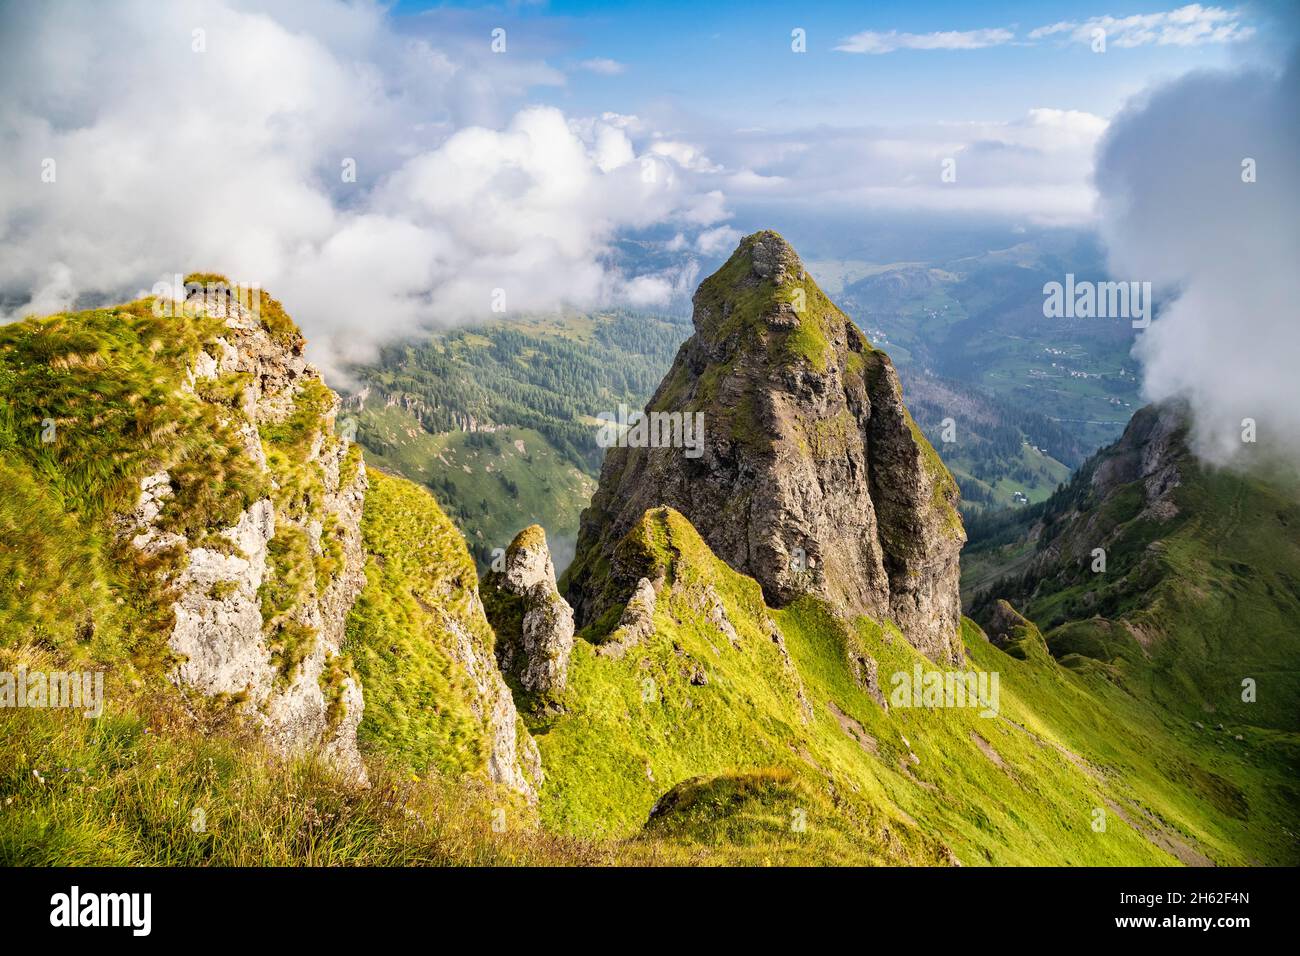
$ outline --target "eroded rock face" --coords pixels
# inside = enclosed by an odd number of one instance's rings
[[[568,662],[574,641],[574,615],[571,607],[558,592],[554,570],[543,528],[532,526],[519,533],[507,549],[502,570],[489,572],[484,581],[489,619],[497,633],[497,654],[502,670],[517,677],[525,692],[543,695],[554,695],[565,690]]]
[[[640,569],[622,566],[616,545],[646,510],[665,504],[685,514],[720,559],[758,580],[769,603],[780,607],[807,591],[824,595],[847,612],[894,620],[912,644],[936,660],[960,659],[958,557],[965,536],[956,510],[957,486],[908,415],[893,364],[817,289],[792,248],[772,231],[746,237],[726,265],[701,285],[694,299],[695,334],[681,347],[673,366],[646,409],[651,412],[704,413],[704,450],[695,458],[680,447],[616,447],[607,452],[598,491],[582,517],[576,559],[565,581],[581,627],[634,593]]]
[[[1011,605],[1032,609],[1044,597],[1069,587],[1080,587],[1078,603],[1071,616],[1091,618],[1089,626],[1098,632],[1119,628],[1145,650],[1156,645],[1160,630],[1139,616],[1153,585],[1163,578],[1165,538],[1194,517],[1179,511],[1179,490],[1187,480],[1194,482],[1200,467],[1187,443],[1191,424],[1188,405],[1176,399],[1137,409],[1120,438],[1084,463],[1066,486],[1047,502],[1040,518],[1025,533],[1035,547],[1029,562],[1016,565],[1014,574],[986,583],[972,598],[970,615],[982,624],[994,644],[1005,646],[1014,627],[1027,623]],[[1063,622],[1060,617],[1038,621],[1048,631]],[[1136,527],[1141,527],[1141,547],[1133,547]],[[1135,620],[1119,622],[1108,619],[1131,613]],[[1115,613],[1125,605],[1134,611]]]
[[[157,522],[173,490],[165,470],[143,479],[137,509],[124,519],[124,529],[138,549],[180,551],[179,572],[168,582],[174,595],[175,624],[168,643],[179,660],[173,679],[209,695],[226,695],[240,701],[274,748],[285,754],[318,749],[342,771],[360,782],[366,775],[355,741],[364,705],[360,686],[340,655],[345,619],[364,583],[360,520],[367,478],[358,456],[332,434],[338,400],[302,356],[302,341],[274,337],[254,314],[234,301],[207,302],[207,313],[224,319],[227,331],[201,354],[190,371],[189,388],[204,396],[203,383],[223,380],[242,387],[233,406],[221,410],[241,446],[239,450],[266,478],[267,495],[251,504],[230,527],[208,529],[202,542],[160,529]],[[312,396],[315,421],[307,420],[308,440],[269,465],[263,435],[303,409],[304,397]],[[268,608],[262,587],[291,578],[297,586],[283,607]],[[301,544],[293,565],[274,546],[292,540]],[[303,496],[289,492],[300,485],[311,489]]]
[[[445,622],[447,629],[456,637],[454,653],[468,675],[474,689],[472,700],[479,716],[488,730],[489,740],[487,768],[489,779],[522,795],[531,802],[535,802],[543,780],[543,770],[539,748],[520,720],[510,689],[490,653],[485,655],[470,628],[460,621],[449,617]],[[475,594],[471,599],[468,614],[469,619],[477,619],[485,613],[481,602]]]
[[[598,654],[620,660],[628,650],[650,637],[654,631],[653,618],[657,602],[657,596],[654,586],[648,578],[642,577],[638,581],[635,591],[622,612],[616,627],[607,640],[598,647]]]
[[[1186,405],[1178,401],[1140,408],[1134,415],[1121,438],[1098,463],[1091,480],[1094,492],[1104,498],[1125,484],[1141,480],[1144,497],[1144,508],[1147,517],[1163,521],[1177,516],[1178,510],[1172,499],[1172,491],[1182,483],[1180,461],[1185,455],[1189,413]]]

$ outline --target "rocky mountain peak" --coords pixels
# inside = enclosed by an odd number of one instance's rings
[[[1182,402],[1173,401],[1144,407],[1135,412],[1119,441],[1098,458],[1091,476],[1091,485],[1096,493],[1104,497],[1130,482],[1142,480],[1146,507],[1154,518],[1170,518],[1178,513],[1170,494],[1182,481],[1183,460],[1189,456],[1186,440],[1190,423],[1188,406]]]
[[[751,235],[744,240],[735,255],[748,254],[753,275],[760,279],[769,279],[779,285],[791,277],[803,278],[803,266],[796,252],[782,236],[772,230],[765,230]]]
[[[694,333],[647,406],[651,439],[674,435],[675,426],[699,424],[702,448],[675,447],[674,441],[625,441],[607,453],[597,494],[582,517],[576,560],[566,578],[567,593],[583,626],[631,596],[641,576],[617,554],[617,544],[647,509],[668,505],[687,517],[718,556],[759,581],[770,604],[783,605],[808,592],[823,596],[850,613],[892,619],[914,645],[939,660],[959,657],[958,553],[964,540],[954,482],[907,412],[894,366],[820,290],[788,243],[773,231],[746,236],[726,264],[701,284],[694,298]]]
[[[795,250],[776,232],[767,230],[746,237],[723,266],[700,285],[694,298],[693,321],[698,335],[720,347],[739,344],[736,335],[757,323],[791,327],[800,325],[803,314],[800,291],[807,278],[807,273]],[[816,315],[810,317],[812,329],[816,328]]]
[[[1118,441],[1096,452],[1046,503],[1043,513],[1025,532],[1034,543],[1033,557],[1008,577],[984,584],[972,597],[971,616],[988,626],[990,637],[1004,630],[1001,597],[1029,606],[1038,597],[1066,587],[1083,587],[1080,612],[1096,618],[1099,613],[1114,611],[1123,604],[1122,597],[1144,593],[1158,577],[1164,546],[1160,539],[1173,533],[1187,518],[1177,500],[1183,484],[1196,481],[1200,469],[1187,443],[1190,421],[1187,403],[1171,400],[1137,409]],[[1047,617],[1048,628],[1061,621]]]

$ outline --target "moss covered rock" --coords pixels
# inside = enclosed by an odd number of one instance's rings
[[[576,556],[563,584],[583,627],[600,618],[612,605],[625,603],[645,572],[618,549],[645,511],[666,505],[685,515],[719,556],[760,583],[767,601],[781,607],[809,592],[826,597],[846,612],[895,621],[911,643],[937,660],[959,658],[958,554],[964,541],[954,480],[911,420],[892,364],[820,290],[790,246],[775,232],[763,231],[745,238],[725,265],[702,283],[694,298],[694,331],[645,411],[651,416],[702,416],[702,448],[624,441],[607,453],[597,494],[583,515]]]

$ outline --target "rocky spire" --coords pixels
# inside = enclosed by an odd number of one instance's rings
[[[535,524],[519,533],[505,552],[502,569],[490,571],[484,580],[482,591],[486,610],[497,635],[497,655],[502,671],[515,678],[526,693],[539,695],[545,702],[553,702],[566,686],[568,661],[574,642],[574,617],[572,609],[557,590],[555,573],[543,529]]]
[[[958,554],[964,541],[954,481],[908,414],[893,365],[817,287],[792,247],[773,231],[747,236],[724,266],[701,284],[694,298],[694,334],[682,347],[646,412],[693,416],[688,422],[662,417],[638,434],[632,432],[606,456],[597,493],[582,517],[576,559],[566,578],[567,593],[583,626],[632,595],[641,569],[623,566],[617,544],[646,510],[664,504],[684,513],[719,557],[759,581],[769,602],[780,607],[807,591],[823,595],[848,612],[895,620],[910,642],[937,660],[960,658]],[[688,428],[702,415],[702,447],[684,448],[656,440]]]

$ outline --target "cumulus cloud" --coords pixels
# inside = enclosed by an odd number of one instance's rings
[[[741,238],[741,232],[729,226],[721,226],[701,233],[697,238],[696,245],[700,252],[707,255],[720,255],[733,249]]]
[[[659,305],[675,292],[682,271],[628,277],[610,264],[610,247],[618,232],[676,220],[691,237],[726,217],[722,195],[706,177],[715,167],[701,150],[683,141],[657,139],[633,117],[572,118],[553,108],[508,106],[531,88],[563,82],[563,75],[538,60],[491,54],[487,44],[400,30],[379,6],[324,1],[252,7],[235,0],[160,4],[139,0],[102,8],[58,3],[4,6],[0,31],[0,290],[18,315],[67,307],[80,300],[146,292],[157,280],[196,269],[221,271],[240,282],[257,282],[280,298],[308,331],[315,357],[328,367],[372,356],[375,344],[425,323],[445,323],[488,315],[500,289],[510,312],[607,303]]]
[[[1104,34],[1107,44],[1122,48],[1129,48],[1147,45],[1197,46],[1205,44],[1234,42],[1247,39],[1255,33],[1254,28],[1245,24],[1240,10],[1190,4],[1170,11],[1116,17],[1108,15],[1095,17],[1082,21],[1064,21],[1035,29],[1027,35],[1031,41],[1053,36],[1062,36],[1072,42],[1091,44],[1099,30]]]
[[[1096,179],[1100,197],[1101,228],[1113,276],[1153,282],[1159,315],[1134,348],[1144,367],[1146,396],[1152,400],[1182,397],[1192,404],[1197,452],[1213,462],[1240,461],[1248,449],[1270,451],[1300,463],[1300,269],[1300,192],[1296,182],[1300,132],[1300,59],[1294,55],[1283,72],[1196,72],[1150,92],[1115,118],[1099,154]],[[1257,422],[1258,445],[1248,446],[1242,442],[1242,421],[1248,418]]]
[[[862,54],[883,54],[905,49],[914,50],[973,50],[1006,44],[1014,40],[1014,33],[1004,28],[990,28],[965,31],[943,31],[920,34],[894,31],[883,32],[865,31],[844,38],[833,48],[837,51]]]

